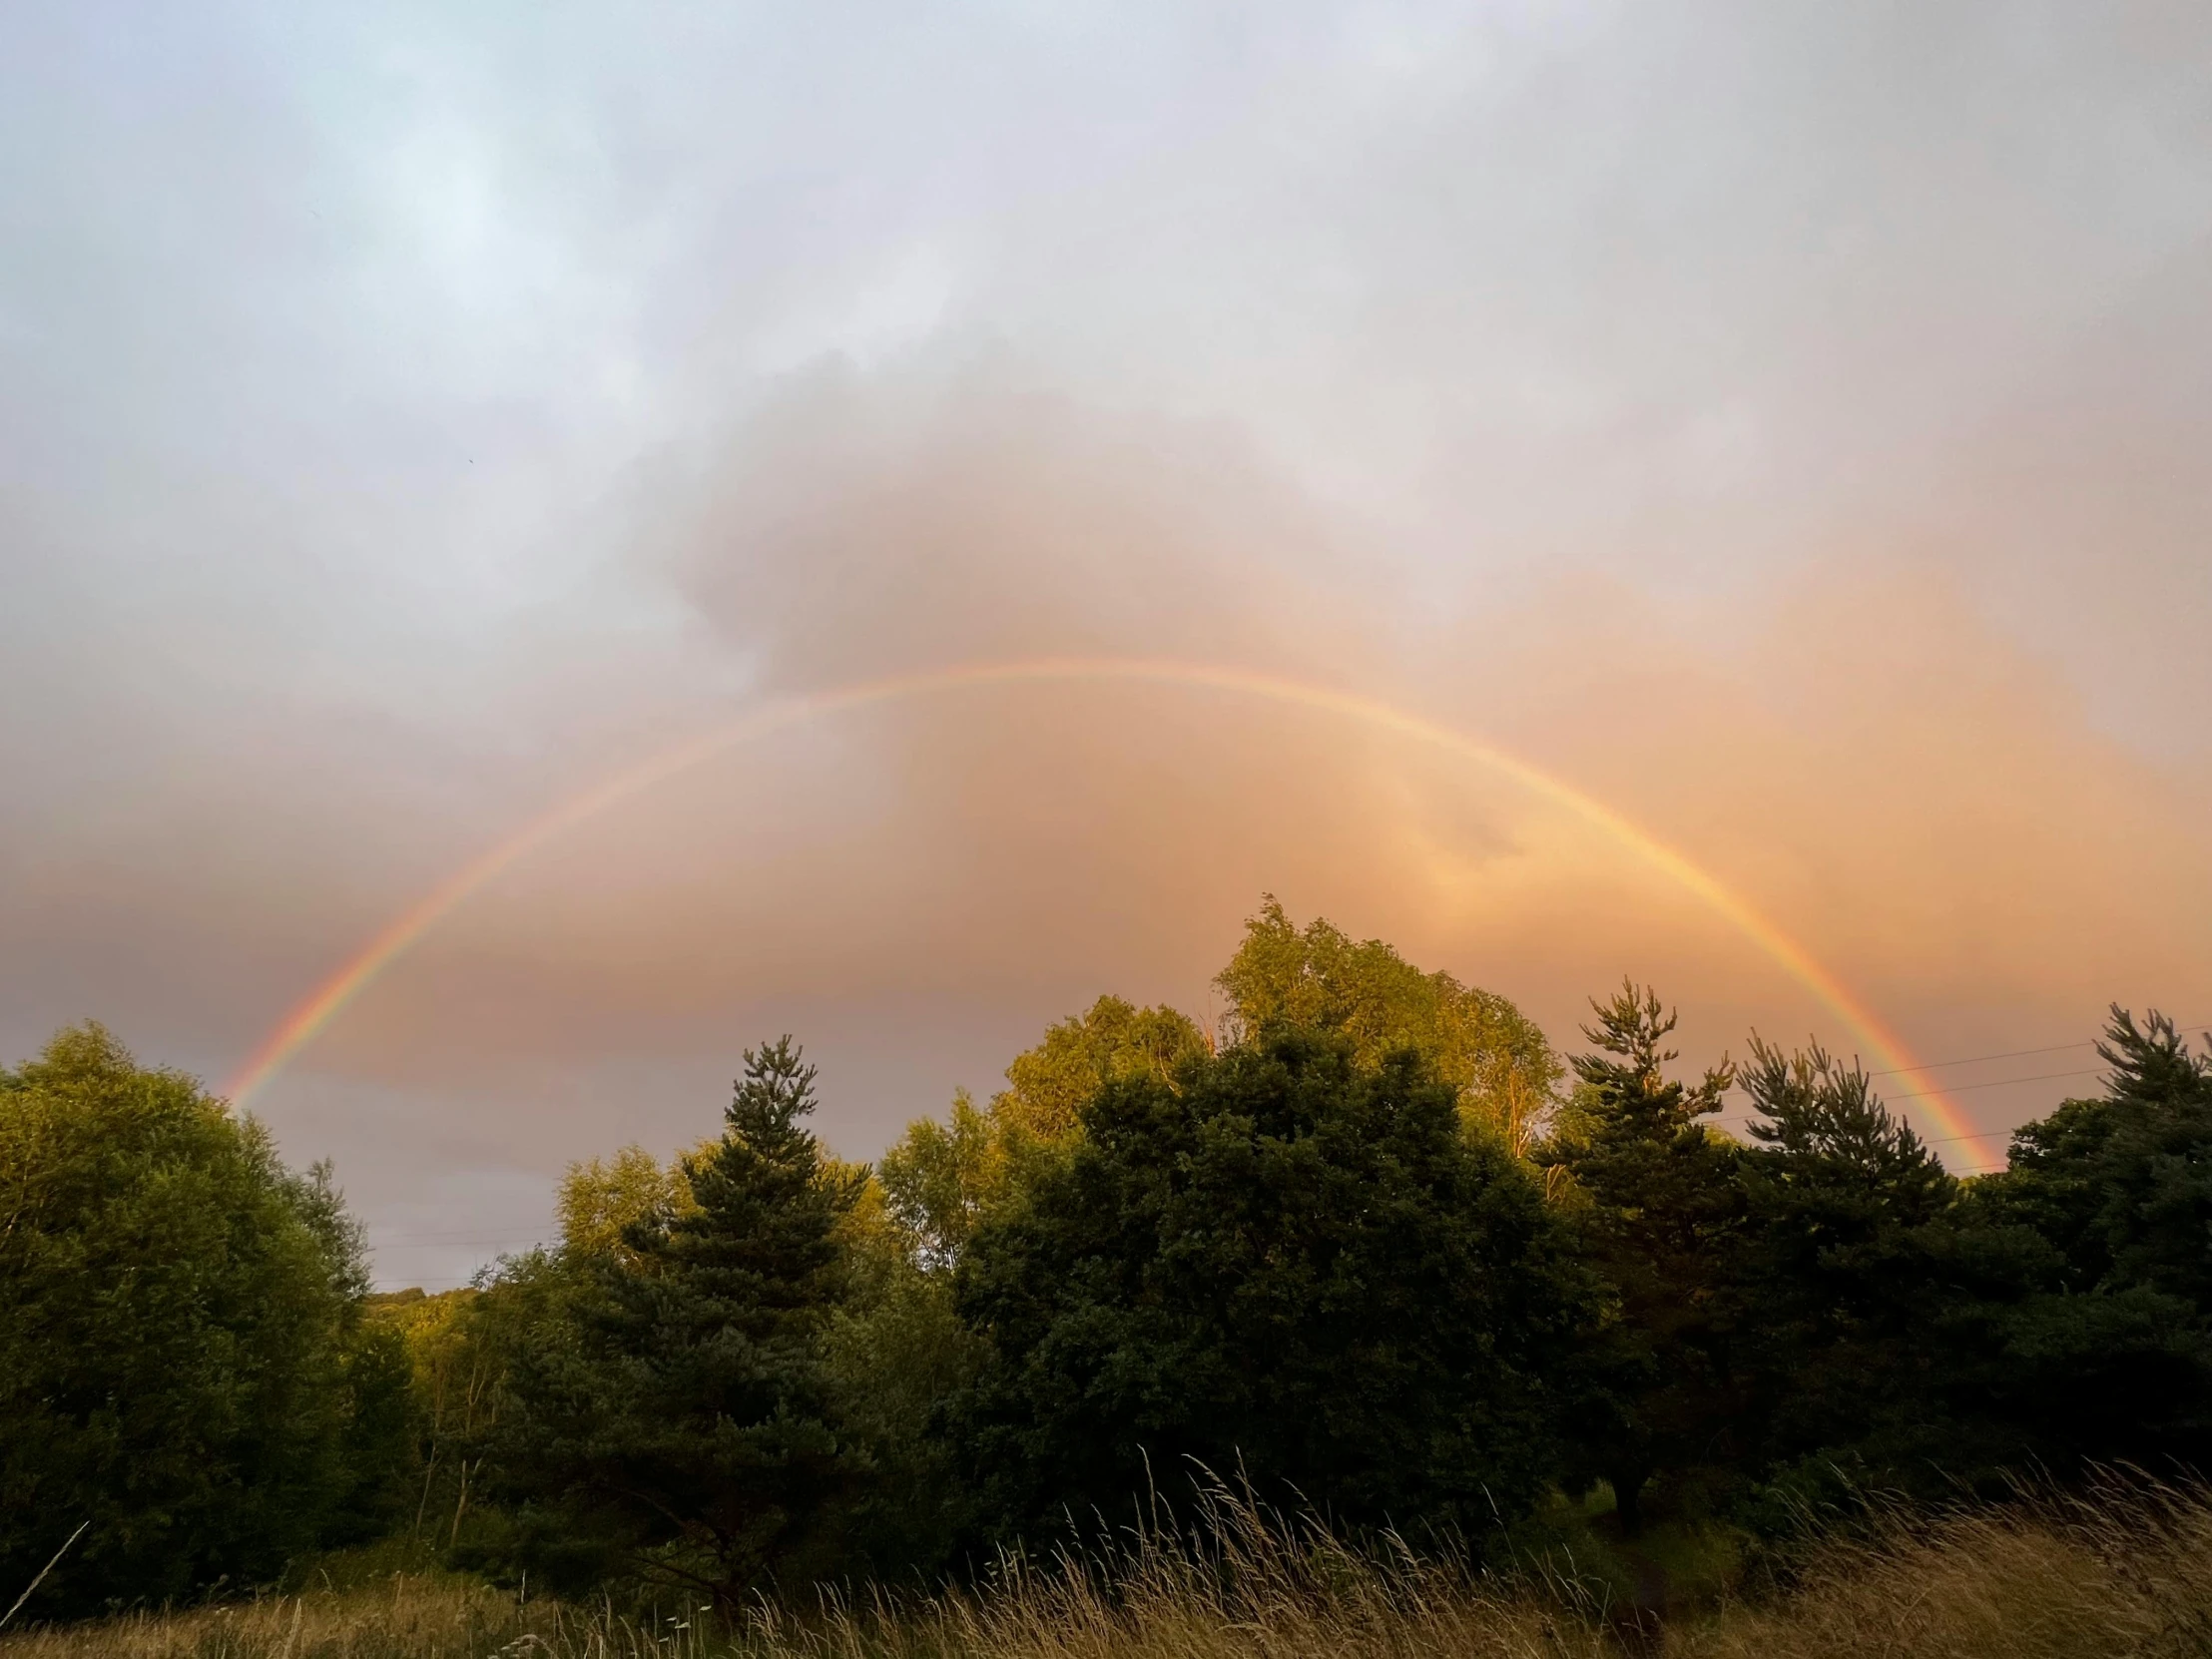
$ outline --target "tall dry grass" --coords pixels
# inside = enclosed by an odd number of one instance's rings
[[[1628,1650],[1691,1659],[2163,1659],[2212,1654],[2212,1493],[2118,1482],[2085,1496],[2047,1496],[2002,1508],[1920,1516],[1899,1511],[1812,1548],[1785,1589],[1641,1628],[1587,1579],[1534,1563],[1505,1578],[1403,1551],[1382,1560],[1351,1551],[1313,1527],[1287,1527],[1237,1504],[1218,1506],[1191,1538],[1139,1538],[1122,1547],[1032,1566],[1010,1563],[983,1588],[921,1597],[759,1605],[731,1624],[690,1608],[639,1615],[520,1598],[466,1581],[403,1572],[367,1587],[0,1636],[0,1659],[1591,1659]]]
[[[2212,1655],[2212,1489],[2113,1476],[2082,1493],[2032,1492],[2015,1505],[1925,1515],[1893,1509],[1856,1535],[1826,1537],[1811,1554],[1785,1595],[1671,1632],[1666,1652],[1703,1659],[2090,1659]]]

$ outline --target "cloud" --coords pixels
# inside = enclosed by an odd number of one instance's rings
[[[735,647],[759,658],[770,684],[802,687],[980,658],[1118,651],[1249,661],[1327,661],[1351,673],[1379,631],[1384,594],[1354,601],[1332,584],[1343,557],[1325,513],[1259,457],[1232,422],[1107,415],[1007,352],[953,346],[864,373],[837,356],[789,377],[763,406],[676,469],[689,472],[657,516],[660,566]]]
[[[1216,661],[1371,692],[1526,756],[1696,858],[1829,966],[1931,1058],[2085,1037],[2109,998],[2212,1010],[2211,892],[2196,849],[2204,784],[2101,733],[2063,673],[1990,627],[1957,577],[1903,559],[1827,559],[1762,593],[1675,599],[1569,564],[1527,601],[1412,626],[1366,583],[1360,526],[1320,509],[1223,433],[1111,417],[993,364],[902,363],[870,373],[826,366],[650,486],[658,519],[640,554],[676,582],[763,691],[814,691],[883,674],[1066,652]],[[1106,989],[1207,1013],[1208,983],[1262,890],[1517,998],[1569,1045],[1584,996],[1631,972],[1684,1005],[1690,1056],[1709,1059],[1753,1028],[1853,1049],[1859,1040],[1754,942],[1628,847],[1498,776],[1359,722],[1206,688],[1105,685],[962,687],[822,720],[699,768],[579,829],[455,917],[323,1043],[316,1066],[555,1113],[579,1155],[605,1129],[580,1078],[632,1075],[616,1094],[669,1128],[678,1073],[700,1094],[745,1041],[794,1027],[827,1058],[832,1134],[865,1153],[959,1082],[979,1088],[1036,1029]],[[1992,1127],[2055,1097],[2048,1086],[1961,1096]]]
[[[414,896],[555,803],[764,697],[985,658],[1128,652],[1212,661],[1373,695],[1510,746],[1700,857],[1938,1058],[2076,1039],[2111,995],[2210,1015],[2204,862],[2212,286],[2207,15],[2184,8],[1452,7],[957,10],[921,23],[865,3],[788,14],[414,13],[202,19],[157,41],[85,11],[42,17],[0,71],[0,646],[12,678],[0,739],[0,1031],[21,1053],[63,1017],[101,1013],[149,1053],[223,1076],[270,1023]],[[1827,1028],[1825,1012],[1709,911],[1605,838],[1493,777],[1355,723],[1201,689],[1061,686],[949,692],[818,721],[602,814],[472,900],[337,1021],[263,1102],[296,1157],[331,1151],[373,1214],[403,1218],[429,1167],[512,1200],[568,1156],[701,1133],[744,1042],[794,1027],[825,1060],[832,1137],[859,1153],[1102,988],[1194,1007],[1262,888],[1517,997],[1567,1041],[1583,994],[1633,970],[1682,1000],[1693,1050]],[[2057,1080],[1966,1096],[1992,1125],[2049,1105]]]

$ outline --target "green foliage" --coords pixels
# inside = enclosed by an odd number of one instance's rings
[[[1750,1286],[1765,1395],[1758,1423],[1771,1475],[1797,1491],[1829,1488],[1834,1477],[1936,1494],[1959,1481],[1999,1491],[2023,1467],[2077,1472],[2092,1460],[2200,1461],[2212,1452],[2212,1322],[2205,1281],[2212,1229],[2205,1130],[2212,1125],[2206,1067],[2156,1014],[2142,1027],[2117,1008],[2100,1050],[2112,1070],[2104,1099],[2071,1101],[2017,1132],[2006,1172],[1959,1184],[1874,1099],[1864,1074],[1840,1068],[1818,1051],[1789,1061],[1755,1041],[1747,1086],[1767,1120],[1752,1131],[1767,1146],[1747,1161],[1757,1240]]]
[[[1169,1084],[1182,1064],[1209,1051],[1204,1035],[1189,1018],[1166,1006],[1143,1008],[1106,994],[1083,1013],[1054,1023],[1041,1043],[1017,1056],[1006,1071],[1008,1086],[979,1111],[965,1090],[957,1091],[946,1121],[917,1119],[880,1162],[880,1177],[893,1218],[907,1231],[915,1264],[929,1271],[949,1271],[977,1225],[1078,1131],[1081,1110],[1108,1082],[1142,1076]]]
[[[1754,1035],[1741,1081],[1759,1118],[1748,1131],[1759,1146],[1741,1162],[1751,1222],[1743,1258],[1746,1329],[1738,1360],[1757,1375],[1757,1399],[1747,1405],[1737,1438],[1769,1468],[1850,1468],[1864,1484],[1921,1483],[1942,1454],[1965,1450],[1939,1378],[1956,1372],[1954,1335],[1944,1325],[1959,1303],[1954,1229],[1948,1225],[1960,1188],[1911,1129],[1886,1110],[1860,1066],[1845,1067],[1820,1047],[1787,1056]]]
[[[1100,996],[1083,1015],[1061,1020],[1049,1028],[1042,1043],[1018,1056],[1007,1068],[1008,1089],[993,1098],[992,1115],[1001,1125],[1043,1141],[1060,1140],[1074,1131],[1083,1108],[1110,1082],[1142,1077],[1169,1084],[1185,1063],[1209,1051],[1204,1035],[1190,1018],[1167,1006],[1140,1008],[1116,996]]]
[[[512,1359],[534,1331],[559,1318],[566,1305],[567,1279],[544,1252],[504,1261],[501,1272],[482,1285],[430,1296],[414,1291],[370,1298],[372,1319],[400,1343],[408,1362],[413,1437],[409,1489],[394,1524],[413,1548],[454,1548],[484,1474],[483,1437],[496,1423]]]
[[[1559,1129],[1539,1160],[1572,1180],[1567,1206],[1583,1260],[1603,1285],[1608,1311],[1582,1359],[1569,1481],[1578,1485],[1600,1476],[1611,1484],[1625,1531],[1639,1529],[1641,1490],[1654,1472],[1707,1465],[1742,1405],[1742,1381],[1733,1351],[1743,1322],[1738,1259],[1746,1226],[1740,1148],[1699,1121],[1716,1110],[1734,1075],[1725,1063],[1692,1087],[1664,1075],[1676,1052],[1662,1046],[1677,1022],[1652,993],[1627,983],[1583,1031],[1597,1049],[1572,1059],[1579,1086]]]
[[[337,1501],[318,1541],[324,1546],[341,1547],[366,1543],[389,1534],[403,1521],[409,1503],[415,1434],[412,1360],[402,1336],[385,1323],[348,1319],[341,1381],[349,1409],[341,1442]]]
[[[1382,940],[1356,942],[1323,917],[1299,930],[1279,902],[1269,894],[1216,983],[1231,1004],[1229,1026],[1232,1037],[1257,1035],[1279,1027],[1340,1032],[1349,1040],[1358,1063],[1373,1068],[1402,1049],[1419,1053],[1437,1078],[1452,1087],[1468,1120],[1495,1129],[1516,1152],[1527,1149],[1552,1106],[1562,1069],[1542,1031],[1502,995],[1461,984],[1446,972],[1422,973]]]
[[[955,1263],[981,1218],[1006,1195],[1009,1178],[1009,1137],[997,1117],[978,1109],[965,1089],[957,1091],[945,1122],[924,1118],[915,1120],[879,1162],[879,1177],[892,1214],[911,1240],[912,1259],[924,1270],[947,1270]]]
[[[694,1209],[655,1212],[628,1229],[623,1242],[635,1261],[601,1257],[568,1266],[579,1282],[572,1307],[521,1343],[508,1378],[507,1406],[489,1442],[504,1493],[517,1503],[516,1559],[558,1582],[578,1583],[620,1573],[685,1584],[734,1607],[752,1589],[781,1575],[805,1579],[836,1570],[847,1513],[869,1476],[865,1455],[832,1421],[833,1391],[823,1350],[827,1325],[848,1290],[847,1250],[839,1229],[860,1195],[856,1179],[827,1177],[822,1148],[800,1121],[814,1109],[814,1071],[787,1038],[748,1054],[721,1139],[683,1165]]]
[[[2068,1289],[2114,1291],[2137,1287],[2180,1299],[2202,1312],[2212,1309],[2212,1056],[2191,1053],[2169,1019],[2154,1012],[2140,1028],[2131,1014],[2115,1006],[2098,1052],[2111,1069],[2104,1099],[2067,1101],[2047,1118],[2024,1126],[2014,1134],[2006,1175],[1986,1195],[1996,1213],[2033,1227],[2061,1251]]]
[[[2089,1458],[2212,1462],[2212,1059],[2190,1052],[2168,1019],[2153,1012],[2142,1025],[2116,1006],[2098,1051],[2110,1069],[2104,1098],[2072,1101],[2015,1132],[2006,1171],[1973,1185],[1969,1214],[1989,1254],[2003,1253],[2013,1293],[1994,1307],[1975,1310],[1982,1337],[1995,1353],[1985,1372],[1979,1409],[2014,1425],[2039,1458],[2062,1468]]]
[[[1124,1517],[1152,1479],[1180,1486],[1193,1459],[1223,1474],[1242,1472],[1274,1496],[1293,1492],[1351,1522],[1482,1521],[1529,1501],[1547,1469],[1554,1406],[1543,1379],[1568,1342],[1577,1309],[1557,1230],[1533,1177],[1494,1140],[1460,1133],[1454,1092],[1408,1053],[1367,1068],[1340,1034],[1277,1030],[1265,1041],[1188,1061],[1173,1083],[1142,1074],[1109,1083],[1083,1111],[1083,1135],[1010,1206],[977,1229],[958,1274],[959,1309],[995,1346],[995,1362],[962,1408],[964,1437],[993,1509],[1016,1527],[1047,1525],[1066,1511]]]
[[[405,1369],[386,1338],[362,1324],[360,1244],[324,1171],[288,1175],[263,1131],[179,1073],[141,1068],[102,1027],[64,1030],[37,1059],[0,1079],[0,1584],[23,1585],[82,1521],[90,1527],[40,1588],[31,1616],[88,1611],[111,1603],[162,1602],[277,1578],[290,1558],[328,1540],[371,1530],[390,1512],[406,1430]]]
[[[627,1230],[645,1224],[658,1213],[673,1213],[691,1201],[680,1160],[664,1168],[652,1154],[633,1143],[604,1161],[596,1158],[570,1166],[557,1193],[556,1208],[564,1250],[573,1255],[635,1260],[624,1241]]]
[[[1317,920],[1301,929],[1269,898],[1217,982],[1230,1001],[1221,1052],[1182,1014],[1103,996],[1012,1061],[1001,1093],[912,1125],[875,1172],[829,1156],[807,1128],[815,1076],[788,1039],[749,1054],[720,1136],[665,1164],[636,1146],[571,1167],[559,1190],[560,1245],[503,1260],[465,1292],[368,1296],[360,1240],[326,1168],[286,1173],[261,1130],[175,1073],[141,1069],[97,1026],[70,1031],[0,1085],[0,1580],[28,1581],[80,1519],[91,1524],[28,1611],[38,1618],[306,1579],[316,1549],[349,1548],[348,1560],[472,1564],[536,1586],[741,1605],[770,1586],[952,1573],[965,1545],[1040,1540],[1193,1495],[1199,1466],[1352,1528],[1507,1529],[1513,1547],[1591,1526],[1635,1595],[1745,1537],[1877,1490],[2003,1492],[2024,1468],[2077,1477],[2096,1460],[2212,1460],[2212,1064],[2160,1017],[2114,1012],[2102,1044],[2109,1086],[2017,1131],[2004,1173],[1954,1180],[1852,1063],[1750,1040],[1748,1145],[1708,1126],[1735,1071],[1671,1078],[1673,1014],[1632,983],[1596,1009],[1564,1103],[1552,1050],[1512,1005]]]
[[[944,1404],[969,1386],[988,1358],[987,1345],[958,1317],[949,1276],[924,1271],[899,1257],[862,1297],[834,1310],[824,1336],[823,1358],[833,1418],[848,1441],[865,1453],[870,1477],[856,1495],[846,1531],[846,1566],[893,1578],[941,1570],[955,1541],[972,1529],[974,1504],[938,1420]]]

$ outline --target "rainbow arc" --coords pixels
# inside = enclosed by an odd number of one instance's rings
[[[1707,905],[1788,974],[1846,1028],[1878,1071],[1923,1072],[1903,1040],[1802,944],[1707,869],[1595,797],[1502,748],[1371,697],[1240,668],[1140,658],[1066,657],[978,664],[865,681],[773,703],[659,753],[559,803],[460,868],[392,919],[291,1010],[246,1059],[226,1090],[241,1105],[251,1100],[385,971],[471,897],[565,830],[733,749],[830,715],[974,687],[1059,683],[1126,683],[1218,691],[1341,719],[1476,765],[1583,821]],[[1939,1090],[1917,1099],[1911,1112],[1935,1125],[1936,1143],[1973,1146],[1972,1124]]]

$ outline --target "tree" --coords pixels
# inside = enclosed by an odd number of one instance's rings
[[[883,1189],[870,1181],[846,1223],[847,1250],[854,1266],[850,1296],[834,1309],[822,1341],[831,1419],[867,1460],[869,1474],[845,1527],[848,1568],[882,1577],[933,1573],[943,1569],[954,1541],[968,1528],[972,1505],[938,1421],[941,1406],[971,1382],[985,1357],[983,1344],[957,1317],[949,1274],[913,1254],[909,1237],[887,1215]]]
[[[649,1152],[635,1144],[624,1147],[607,1160],[596,1158],[570,1164],[556,1196],[556,1210],[564,1252],[573,1257],[602,1256],[635,1259],[624,1242],[627,1232],[659,1215],[672,1215],[692,1204],[681,1157],[665,1167]],[[694,1151],[703,1156],[711,1147],[703,1146]]]
[[[2069,1289],[2110,1291],[2137,1286],[2182,1299],[2204,1316],[2212,1314],[2212,1055],[2193,1054],[2168,1017],[2153,1011],[2140,1027],[2131,1013],[2115,1005],[2097,1051],[2110,1069],[2104,1098],[2066,1101],[2046,1119],[2024,1125],[2013,1136],[2006,1174],[1988,1194],[2007,1216],[2033,1226],[2063,1252]]]
[[[1349,1040],[1358,1063],[1372,1068],[1402,1049],[1420,1053],[1439,1080],[1451,1085],[1468,1120],[1499,1131],[1516,1153],[1528,1149],[1552,1105],[1562,1070],[1543,1033],[1504,996],[1460,983],[1446,972],[1423,973],[1382,940],[1355,941],[1323,917],[1298,930],[1274,895],[1267,895],[1234,956],[1214,982],[1230,1002],[1230,1036],[1259,1034],[1278,1026],[1339,1031]]]
[[[823,1337],[850,1282],[842,1227],[861,1194],[856,1175],[834,1172],[802,1120],[815,1108],[814,1071],[787,1037],[748,1054],[719,1142],[683,1161],[692,1209],[659,1208],[624,1232],[630,1260],[602,1255],[589,1261],[573,1318],[547,1322],[515,1357],[493,1449],[501,1490],[516,1503],[517,1555],[559,1583],[621,1575],[685,1584],[733,1608],[753,1589],[778,1579],[808,1580],[837,1568],[846,1512],[867,1479],[866,1457],[835,1422]]]
[[[959,1089],[945,1121],[916,1118],[880,1161],[879,1174],[891,1214],[905,1233],[912,1262],[923,1272],[950,1272],[982,1217],[1004,1197],[1008,1183],[1009,1131],[996,1115],[977,1108],[966,1089]]]
[[[2212,1058],[2192,1052],[2168,1019],[2154,1012],[2141,1024],[2115,1004],[2098,1052],[2110,1069],[2102,1098],[2067,1100],[2046,1118],[2015,1130],[2005,1171],[1975,1184],[1967,1207],[1977,1247],[2010,1267],[2013,1293],[1976,1311],[1989,1360],[1980,1373],[1977,1408],[2013,1428],[2027,1452],[2057,1468],[2089,1459],[2182,1460],[2202,1467],[2212,1456]]]
[[[1959,1187],[1908,1125],[1887,1111],[1861,1066],[1844,1066],[1822,1048],[1786,1055],[1754,1035],[1741,1081],[1759,1118],[1748,1127],[1756,1147],[1740,1163],[1749,1205],[1745,1253],[1745,1366],[1758,1374],[1758,1407],[1744,1427],[1765,1465],[1851,1463],[1872,1478],[1905,1479],[1964,1446],[1945,1387],[1952,1372],[1946,1323],[1962,1298],[1949,1219]]]
[[[1142,1009],[1117,996],[1101,995],[1083,1015],[1055,1022],[1038,1045],[1017,1056],[1005,1071],[1009,1087],[992,1099],[992,1113],[1002,1124],[1042,1141],[1060,1140],[1074,1130],[1083,1107],[1110,1081],[1139,1076],[1170,1082],[1184,1063],[1208,1051],[1205,1036],[1190,1018],[1165,1005]]]
[[[363,1325],[360,1242],[324,1169],[299,1178],[284,1170],[264,1130],[178,1072],[143,1068],[99,1025],[62,1031],[36,1060],[0,1077],[0,1582],[24,1585],[81,1521],[88,1529],[44,1582],[29,1612],[47,1617],[271,1582],[302,1551],[370,1529],[393,1500],[405,1441],[405,1368],[387,1333]]]
[[[974,1228],[1021,1183],[1028,1168],[1076,1135],[1082,1110],[1101,1088],[1117,1079],[1144,1076],[1171,1085],[1182,1064],[1209,1051],[1204,1035],[1188,1017],[1165,1005],[1142,1009],[1114,995],[1101,995],[1085,1013],[1053,1023],[1040,1043],[1017,1056],[1005,1071],[1009,1086],[979,1110],[964,1089],[957,1091],[946,1121],[917,1119],[881,1160],[880,1177],[892,1217],[908,1232],[915,1263],[929,1271],[950,1271]]]
[[[1734,1074],[1726,1061],[1692,1087],[1664,1075],[1677,1053],[1662,1046],[1678,1021],[1651,992],[1626,982],[1608,1003],[1591,1002],[1598,1023],[1581,1028],[1597,1050],[1571,1060],[1579,1085],[1539,1162],[1566,1172],[1572,1183],[1567,1208],[1584,1259],[1605,1287],[1609,1311],[1586,1356],[1570,1475],[1579,1480],[1601,1477],[1611,1484],[1624,1533],[1641,1530],[1643,1487],[1660,1470],[1682,1471],[1710,1461],[1724,1443],[1743,1396],[1732,1349],[1741,1323],[1738,1254],[1745,1225],[1743,1194],[1737,1178],[1741,1149],[1698,1121],[1717,1110]]]
[[[1195,1459],[1223,1475],[1245,1474],[1270,1497],[1314,1503],[1350,1523],[1487,1522],[1527,1501],[1545,1478],[1554,1425],[1545,1377],[1578,1315],[1555,1221],[1529,1171],[1493,1140],[1460,1133],[1454,1091],[1406,1052],[1366,1068],[1341,1034],[1276,1029],[1263,1041],[1188,1060],[1172,1082],[1143,1073],[1110,1081],[1082,1111],[1082,1136],[974,1234],[956,1280],[960,1313],[995,1346],[995,1361],[956,1413],[972,1464],[1004,1525],[1037,1530],[1068,1513],[1123,1515],[1152,1481],[1179,1484]]]
[[[1746,1086],[1766,1120],[1751,1129],[1763,1146],[1744,1160],[1754,1230],[1749,1318],[1762,1382],[1761,1439],[1773,1471],[1799,1484],[1845,1468],[1864,1481],[1939,1492],[1960,1482],[2001,1491],[2010,1475],[2031,1467],[2066,1475],[2095,1460],[2200,1461],[2212,1452],[2212,1312],[2205,1300],[2212,1204],[2207,1178],[2212,1089],[2206,1066],[2156,1014],[2141,1026],[2116,1007],[2100,1050],[2112,1069],[2104,1098],[2072,1101],[2016,1131],[2006,1171],[1964,1184],[1951,1180],[1908,1128],[1891,1118],[1856,1067],[1846,1071],[1818,1050],[1788,1059],[1755,1040]]]

